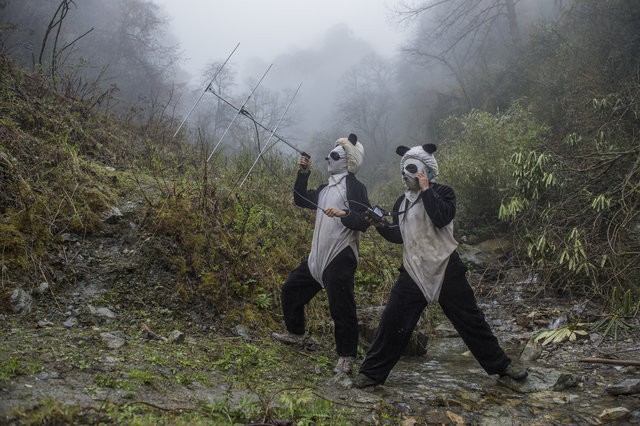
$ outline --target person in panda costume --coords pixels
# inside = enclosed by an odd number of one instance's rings
[[[438,165],[433,154],[436,150],[434,143],[410,148],[400,145],[395,152],[401,156],[401,172],[406,191],[397,200],[393,208],[393,224],[367,213],[366,217],[376,228],[380,235],[390,242],[403,244],[403,261],[399,276],[392,289],[372,343],[354,381],[354,387],[361,388],[383,384],[401,356],[422,313],[429,303],[438,302],[446,315],[483,369],[489,374],[505,375],[517,380],[523,380],[527,375],[526,370],[516,368],[498,343],[476,302],[475,296],[466,278],[466,268],[456,251],[457,243],[453,235],[453,220],[456,210],[456,198],[452,188],[435,182],[438,177]]]
[[[340,138],[335,142],[335,146],[326,158],[330,175],[327,183],[314,190],[307,190],[310,160],[302,155],[299,160],[299,169],[294,187],[294,202],[299,207],[317,210],[310,254],[289,275],[281,289],[281,299],[286,333],[272,333],[275,339],[283,343],[303,345],[305,340],[305,307],[322,288],[326,290],[332,319],[334,323],[334,334],[338,361],[334,372],[350,374],[357,353],[358,329],[354,291],[354,278],[358,262],[360,233],[368,229],[369,223],[363,216],[369,203],[366,188],[355,176],[363,160],[365,150],[355,134],[350,134],[348,138]]]

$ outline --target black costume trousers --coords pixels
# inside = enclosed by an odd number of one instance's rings
[[[486,321],[483,313],[478,306],[473,291],[466,278],[466,268],[460,260],[458,254],[454,252],[449,261],[440,295],[438,301],[446,315],[483,369],[489,374],[499,373],[507,367],[511,361],[499,344]],[[395,283],[375,334],[374,340],[359,371],[380,384],[385,382],[390,372],[400,358],[423,311],[427,305],[427,301],[419,288],[403,268],[399,277]]]
[[[347,247],[336,256],[323,271],[323,279],[328,298],[330,312],[334,325],[334,331],[337,355],[342,356],[356,356],[358,339],[358,329],[354,291],[354,280],[357,264],[357,260],[351,248]],[[304,260],[290,273],[281,290],[281,299],[285,325],[289,332],[300,335],[305,333],[305,307],[323,287],[312,277],[306,260]]]

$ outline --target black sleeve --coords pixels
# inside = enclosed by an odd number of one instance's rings
[[[370,226],[369,222],[364,219],[364,213],[370,205],[367,192],[365,185],[359,181],[353,176],[349,175],[347,178],[347,193],[348,203],[347,216],[341,218],[341,221],[344,226],[350,229],[364,232]]]
[[[305,208],[312,209],[316,209],[317,207],[318,198],[319,190],[307,190],[308,181],[310,174],[309,172],[304,173],[299,171],[296,180],[294,184],[294,191],[293,196],[295,205]]]
[[[422,199],[425,210],[435,226],[441,228],[449,224],[454,219],[456,211],[456,199],[453,189],[445,185],[434,184],[433,186],[422,193]]]
[[[391,225],[387,224],[383,227],[376,227],[376,229],[380,235],[388,241],[394,243],[398,244],[402,244],[403,242],[402,236],[400,231],[399,222],[399,215],[393,213],[392,218],[393,220]],[[403,194],[396,201],[393,208],[393,212],[399,212],[402,207],[402,202],[405,198]]]

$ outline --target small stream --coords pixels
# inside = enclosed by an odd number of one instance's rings
[[[637,396],[610,396],[604,391],[603,380],[607,382],[606,372],[598,371],[598,380],[589,380],[589,374],[576,368],[572,371],[568,366],[549,366],[534,362],[525,364],[529,367],[529,375],[524,386],[486,374],[472,356],[460,338],[436,338],[429,342],[428,353],[420,357],[404,357],[395,367],[384,386],[375,388],[372,392],[405,413],[408,418],[414,415],[427,419],[429,423],[497,425],[544,424],[600,424],[621,421],[615,424],[640,424],[640,401]],[[604,410],[616,409],[629,410],[622,420],[615,420],[616,414],[603,414]],[[614,376],[617,370],[613,368],[604,368]],[[622,380],[620,376],[608,378],[614,381]]]

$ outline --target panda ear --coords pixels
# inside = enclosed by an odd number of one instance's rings
[[[355,146],[358,140],[357,135],[356,135],[352,133],[348,136],[349,143],[350,142]]]
[[[437,150],[437,148],[435,144],[430,143],[422,145],[422,147],[427,153],[432,154]]]
[[[398,156],[403,156],[404,154],[410,150],[410,148],[402,145],[396,148],[396,154],[400,155]]]

